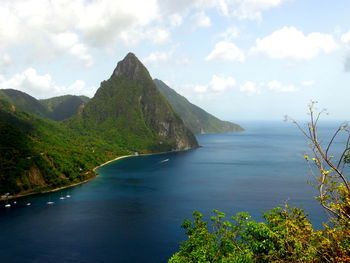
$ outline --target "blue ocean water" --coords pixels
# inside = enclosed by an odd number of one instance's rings
[[[311,179],[303,156],[308,150],[305,139],[293,124],[281,122],[251,122],[242,124],[247,130],[241,133],[214,134],[197,136],[202,148],[189,151],[127,158],[104,166],[98,170],[99,176],[89,183],[59,192],[19,199],[9,208],[0,207],[0,262],[166,262],[169,257],[177,251],[179,242],[186,238],[180,225],[185,217],[190,217],[194,210],[200,211],[208,218],[212,209],[218,209],[230,215],[247,210],[256,220],[262,220],[262,212],[277,206],[283,206],[285,202],[304,208],[312,222],[317,226],[329,219],[315,199],[316,191],[306,182]],[[336,123],[327,123],[320,128],[320,133],[327,137],[336,127]],[[342,141],[337,141],[335,145],[336,150],[342,145]],[[58,199],[68,194],[72,197],[63,200]],[[46,205],[47,200],[56,202],[52,205]],[[29,201],[32,206],[25,206]]]

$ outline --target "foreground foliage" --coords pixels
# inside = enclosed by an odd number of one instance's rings
[[[193,212],[193,221],[185,219],[182,226],[186,231],[189,240],[182,243],[179,251],[168,261],[171,263],[230,262],[237,263],[270,262],[314,262],[331,262],[346,263],[350,262],[350,230],[344,226],[332,227],[327,226],[322,230],[314,230],[302,209],[292,208],[287,205],[284,208],[278,207],[263,215],[266,222],[257,222],[251,219],[247,213],[239,213],[235,216],[227,218],[225,214],[216,210],[213,211],[214,215],[211,218],[211,225],[204,221],[200,212]]]

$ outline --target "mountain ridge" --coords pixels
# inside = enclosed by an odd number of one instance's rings
[[[188,101],[184,96],[182,96],[168,86],[162,81],[158,79],[154,79],[155,84],[162,94],[169,102],[173,108],[183,120],[186,126],[195,134],[220,133],[245,131],[240,125],[230,122],[221,120],[197,106]]]

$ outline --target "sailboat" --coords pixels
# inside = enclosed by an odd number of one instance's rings
[[[49,196],[49,201],[46,203],[49,205],[51,205],[55,203],[52,201],[51,200],[51,196]]]
[[[5,196],[7,197],[5,207],[7,208],[11,207],[11,204],[8,203],[9,193],[6,193]]]

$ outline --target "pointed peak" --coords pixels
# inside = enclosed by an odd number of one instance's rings
[[[132,80],[139,80],[143,78],[146,73],[149,77],[149,75],[148,71],[138,58],[137,58],[135,54],[129,52],[124,58],[122,61],[118,62],[117,66],[112,75],[112,77],[124,76]]]
[[[126,57],[122,60],[134,59],[138,59],[134,53],[130,52],[125,56]]]

